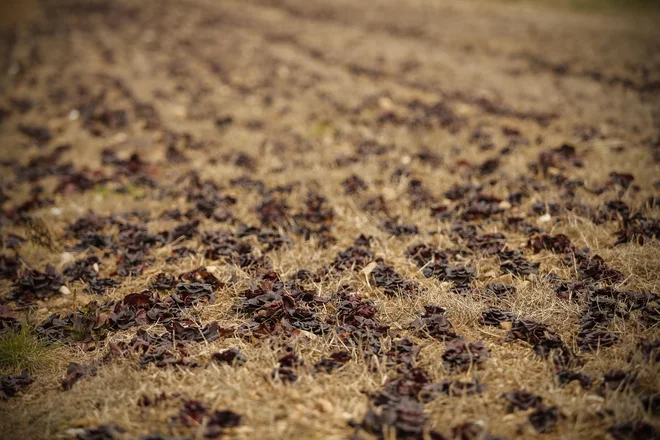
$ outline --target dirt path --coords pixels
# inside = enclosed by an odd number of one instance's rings
[[[5,35],[0,84],[1,218],[0,331],[27,316],[39,335],[58,343],[49,365],[30,372],[35,381],[0,406],[0,430],[10,438],[140,438],[150,433],[174,436],[285,439],[387,437],[383,424],[403,438],[550,438],[646,438],[657,433],[658,292],[660,285],[658,202],[660,147],[660,31],[653,16],[581,14],[567,10],[479,1],[162,0],[158,2],[42,0],[42,21]],[[221,364],[213,355],[232,346],[248,359],[241,367]],[[34,287],[48,263],[65,276]],[[71,361],[94,368],[72,367],[73,388],[62,392],[62,380]],[[214,294],[182,292],[196,282]],[[190,272],[205,266],[222,284],[202,272]],[[60,324],[46,320],[55,312],[63,317]],[[542,397],[508,394],[523,389]],[[161,295],[128,297],[147,290]],[[484,319],[495,308],[506,314]],[[159,273],[175,276],[168,285]]]

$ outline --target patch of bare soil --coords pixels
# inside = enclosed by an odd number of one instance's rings
[[[75,438],[80,439],[332,439],[659,438],[660,284],[659,206],[660,120],[660,35],[651,19],[601,16],[480,2],[420,1],[259,1],[163,0],[159,2],[42,0],[42,20],[5,34],[0,103],[1,168],[0,193],[0,337],[7,341],[22,326],[49,348],[48,361],[24,372],[3,362],[0,396],[0,431],[5,439]]]

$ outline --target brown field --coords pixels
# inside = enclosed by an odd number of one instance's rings
[[[0,436],[4,439],[475,439],[660,439],[660,216],[660,32],[653,2],[563,2],[278,0],[42,1],[38,9],[7,12],[0,45]]]

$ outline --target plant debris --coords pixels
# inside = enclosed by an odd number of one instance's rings
[[[95,376],[97,373],[97,368],[93,366],[89,365],[79,364],[75,363],[71,363],[67,368],[66,378],[62,382],[62,389],[66,391],[71,389],[74,383],[86,376]]]
[[[5,401],[13,397],[21,390],[27,387],[35,380],[29,375],[27,371],[25,371],[20,375],[2,377],[0,381],[0,400]]]
[[[253,1],[248,3],[178,0],[158,9],[127,0],[37,1],[36,15],[49,18],[0,32],[2,82],[0,180],[0,362],[2,374],[0,431],[4,437],[105,439],[324,438],[438,440],[495,440],[505,436],[655,438],[660,407],[660,388],[653,382],[660,357],[660,200],[658,110],[660,75],[650,3],[634,20],[624,14],[600,14],[597,21],[557,4],[550,15],[494,5],[479,9],[462,2],[378,2],[377,11],[360,2]]]

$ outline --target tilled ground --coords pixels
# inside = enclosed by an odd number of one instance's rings
[[[75,1],[43,1],[43,21],[5,38],[0,123],[2,139],[0,333],[5,337],[24,324],[53,346],[48,365],[24,373],[9,368],[2,372],[0,426],[3,438],[153,439],[176,438],[313,439],[394,439],[576,438],[659,439],[660,263],[658,204],[660,145],[660,36],[650,17],[620,18],[478,2],[406,1]]]

